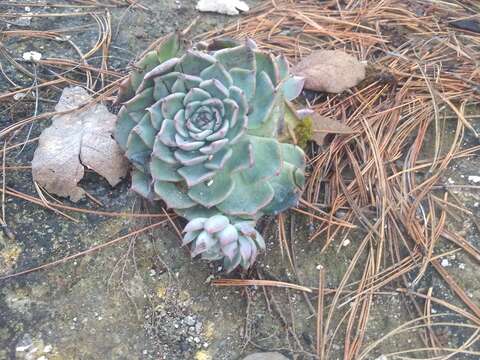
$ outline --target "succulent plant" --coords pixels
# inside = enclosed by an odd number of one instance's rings
[[[229,269],[238,266],[248,267],[256,256],[259,234],[255,232],[253,237],[243,233],[237,239],[234,253],[220,245],[222,238],[219,232],[189,230],[197,227],[190,224],[209,224],[213,221],[221,221],[227,229],[238,229],[237,225],[250,221],[252,229],[256,219],[265,214],[276,214],[296,205],[303,189],[305,161],[303,151],[294,145],[277,141],[281,131],[285,104],[300,94],[304,79],[288,75],[288,64],[283,56],[275,56],[258,50],[254,42],[248,39],[241,45],[224,42],[225,48],[214,51],[191,49],[184,51],[178,35],[171,35],[156,50],[149,53],[137,64],[136,68],[122,85],[118,98],[123,104],[118,116],[115,138],[132,164],[132,190],[149,199],[164,201],[169,208],[191,221],[187,226],[186,242],[193,242],[193,255],[197,254],[208,243],[207,250],[201,252],[204,258],[215,259],[225,258]],[[246,244],[252,249],[247,257]]]
[[[223,260],[225,270],[230,271],[240,265],[247,270],[255,261],[257,254],[257,247],[263,250],[265,249],[265,243],[263,238],[260,234],[254,227],[255,223],[252,221],[240,221],[232,224],[229,218],[223,215],[215,215],[209,218],[198,217],[190,221],[184,228],[185,235],[183,241],[183,246],[192,242],[192,257],[201,254],[202,258],[206,260]]]

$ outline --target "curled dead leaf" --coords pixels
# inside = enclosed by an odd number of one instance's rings
[[[319,145],[324,145],[325,141],[325,137],[329,134],[352,134],[356,132],[347,125],[341,122],[328,117],[327,117],[314,113],[310,115],[312,122],[312,141],[314,141]]]
[[[305,89],[333,93],[340,93],[358,84],[365,78],[366,70],[366,64],[359,61],[353,56],[338,50],[321,50],[313,52],[304,58],[296,65],[292,71],[294,75],[305,77]]]
[[[110,113],[103,104],[94,104],[67,114],[59,115],[52,117],[52,125],[44,130],[39,139],[39,145],[34,154],[32,162],[32,169],[33,179],[50,192],[57,195],[68,197],[75,202],[84,197],[85,191],[77,185],[84,175],[84,166],[88,167],[107,179],[113,187],[127,174],[128,164],[112,135],[117,117]],[[59,103],[55,106],[56,111],[64,111],[74,109],[91,101],[92,99],[84,88],[78,87],[64,88]]]

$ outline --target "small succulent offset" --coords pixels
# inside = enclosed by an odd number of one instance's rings
[[[263,239],[253,226],[263,214],[276,214],[296,205],[304,187],[305,156],[300,148],[292,144],[279,142],[278,137],[283,127],[285,104],[299,95],[303,87],[303,79],[288,75],[288,64],[283,56],[275,56],[258,50],[254,42],[248,39],[240,45],[229,42],[219,42],[225,47],[215,51],[192,49],[184,51],[178,35],[170,35],[156,50],[152,51],[136,64],[136,68],[121,86],[118,99],[123,105],[118,115],[115,138],[132,164],[132,190],[151,200],[163,200],[169,208],[190,221],[185,228],[184,244],[192,243],[192,256],[200,255],[207,260],[224,260],[225,270],[230,271],[240,265],[246,269],[254,263],[258,248],[265,248]]]

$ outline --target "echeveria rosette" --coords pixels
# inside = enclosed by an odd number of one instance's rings
[[[259,51],[250,39],[242,45],[230,47],[211,52],[191,49],[182,52],[178,36],[172,35],[155,51],[150,52],[137,64],[136,69],[122,85],[118,99],[124,104],[119,113],[115,137],[134,167],[132,174],[132,189],[144,197],[154,200],[161,199],[172,209],[189,220],[224,215],[233,224],[247,220],[254,221],[264,214],[275,214],[296,205],[303,189],[305,161],[303,151],[295,145],[279,142],[277,138],[281,128],[285,103],[298,95],[303,87],[303,79],[289,76],[287,63],[283,56],[275,57],[268,53]]]
[[[192,244],[192,258],[201,254],[202,259],[213,261],[214,260],[223,260],[225,270],[228,272],[240,265],[246,270],[254,263],[259,249],[264,250],[265,246],[264,239],[254,227],[255,223],[252,221],[239,221],[232,224],[227,216],[219,215],[215,215],[208,218],[199,217],[192,220],[186,225],[184,229],[185,235],[183,241],[183,245]]]

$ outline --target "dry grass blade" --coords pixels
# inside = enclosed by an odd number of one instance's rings
[[[241,279],[219,279],[211,281],[212,285],[217,286],[262,286],[273,287],[288,288],[305,292],[310,293],[312,292],[312,289],[304,286],[278,281],[269,280]]]
[[[325,269],[322,267],[320,267],[319,274],[318,302],[317,307],[317,324],[316,329],[317,333],[316,346],[317,355],[320,360],[324,360],[325,349],[324,336],[323,332],[324,332],[323,318],[324,312],[324,307],[325,285]]]

